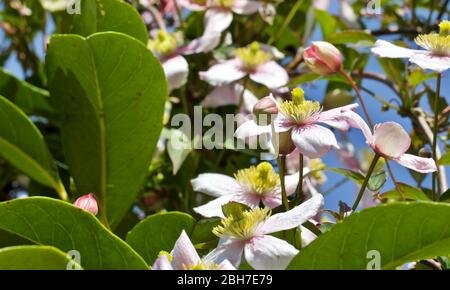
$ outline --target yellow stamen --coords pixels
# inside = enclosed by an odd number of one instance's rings
[[[234,2],[234,0],[218,0],[217,2],[218,6],[226,8],[231,8],[233,6]]]
[[[160,251],[158,257],[165,255],[166,255],[170,263],[172,262],[173,258],[171,254],[169,252],[165,251]]]
[[[325,175],[322,170],[326,169],[326,165],[324,164],[320,158],[318,159],[313,159],[309,160],[308,165],[309,169],[312,171],[311,175],[319,184],[323,184],[325,181]]]
[[[430,34],[422,34],[416,37],[415,40],[416,44],[438,56],[443,56],[450,55],[450,37],[449,35],[445,36],[442,36],[436,33],[432,33]]]
[[[271,164],[267,162],[263,162],[256,166],[252,166],[249,168],[240,170],[235,174],[235,178],[238,183],[242,186],[246,187],[248,190],[262,195],[267,193],[271,193],[273,190],[280,182],[279,177],[275,172]]]
[[[440,32],[439,31],[440,36],[448,36],[450,33],[450,21],[446,20],[444,21],[443,21],[439,24]]]
[[[207,1],[208,0],[191,0],[191,2],[200,6],[205,6]]]
[[[244,211],[241,215],[237,217],[232,215],[222,219],[221,224],[213,229],[214,234],[219,237],[231,237],[242,240],[246,240],[252,238],[259,226],[263,224],[271,214],[271,210],[268,208],[260,209],[262,208],[256,208],[248,211]]]
[[[195,265],[183,265],[183,269],[186,270],[217,270],[219,269],[219,265],[212,262],[208,263],[202,260],[197,264]]]
[[[264,64],[268,62],[272,59],[272,55],[269,53],[262,50],[257,42],[253,42],[250,46],[242,48],[238,48],[235,53],[237,57],[241,60],[244,65],[246,69],[251,70],[255,69],[258,66]]]
[[[287,117],[292,119],[295,123],[300,124],[304,122],[310,118],[318,114],[323,110],[319,102],[315,101],[308,101],[304,99],[304,94],[303,89],[297,88],[292,91],[292,95],[293,99],[292,101],[285,101],[280,105],[279,109],[283,115]]]
[[[151,50],[161,55],[169,55],[174,52],[177,47],[177,42],[174,36],[167,33],[167,32],[161,30],[157,32],[157,36],[153,39],[150,40],[148,45],[150,49]]]

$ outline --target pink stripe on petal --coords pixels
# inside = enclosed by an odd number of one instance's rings
[[[431,158],[424,158],[409,154],[404,154],[394,160],[403,166],[421,173],[428,173],[437,171],[437,167],[435,161]]]

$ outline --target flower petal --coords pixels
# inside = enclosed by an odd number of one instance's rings
[[[415,53],[421,53],[421,51],[404,48],[393,44],[387,41],[383,40],[377,40],[373,48],[371,49],[372,53],[373,53],[381,57],[396,58],[408,58],[412,57]]]
[[[226,175],[213,173],[205,173],[200,175],[191,181],[194,191],[204,193],[215,197],[219,197],[225,195],[238,193],[242,191],[241,186],[237,183],[235,179]]]
[[[400,158],[394,159],[394,160],[403,166],[421,173],[428,173],[437,171],[437,166],[435,162],[432,158],[424,158],[409,154],[404,154],[399,157]]]
[[[374,139],[373,135],[371,130],[365,121],[356,113],[352,111],[345,111],[347,112],[343,113],[344,117],[349,125],[352,127],[360,129],[363,133],[367,142],[370,146],[372,146]]]
[[[151,269],[154,270],[174,270],[174,269],[170,261],[169,260],[169,256],[166,254],[162,254],[158,256],[158,257],[155,261]]]
[[[210,51],[217,47],[219,45],[221,37],[221,33],[219,32],[209,32],[211,33],[204,34],[201,36],[193,40],[185,47],[180,49],[179,52],[185,55],[188,55],[200,53],[205,53]]]
[[[414,63],[423,69],[429,69],[439,73],[441,73],[449,69],[450,67],[450,57],[448,56],[436,56],[429,53],[422,53],[420,54],[414,54],[410,59],[411,62]]]
[[[257,232],[262,235],[264,234],[268,234],[277,232],[297,227],[316,215],[318,213],[324,202],[324,197],[320,194],[314,195],[309,199],[301,204],[286,212],[282,213],[276,214],[268,218],[266,222],[259,228]]]
[[[340,107],[326,111],[320,113],[316,122],[321,122],[340,130],[348,130],[350,126],[347,120],[343,114],[345,112],[350,111],[356,109],[359,105],[355,103],[356,104],[351,104],[346,106]]]
[[[316,235],[311,231],[305,227],[301,226],[301,236],[302,248],[306,247],[307,246],[317,238],[317,235]]]
[[[241,70],[240,63],[236,58],[232,60],[228,61],[214,65],[209,70],[204,72],[200,72],[200,79],[205,81],[214,86],[218,86],[228,84],[242,78],[247,74],[245,71]]]
[[[184,230],[183,230],[180,236],[176,242],[173,249],[171,253],[173,260],[174,269],[181,270],[197,265],[200,261],[200,258],[194,246]]]
[[[311,124],[303,126],[294,128],[292,132],[292,140],[300,152],[304,155],[310,158],[319,158],[325,155],[332,147],[339,148],[336,138],[332,131],[326,128],[319,125]]]
[[[234,135],[237,139],[245,140],[245,139],[256,136],[261,136],[259,135],[271,133],[271,127],[270,125],[264,126],[260,126],[256,124],[254,120],[248,120],[240,125],[237,129]]]
[[[262,236],[254,238],[246,244],[244,252],[246,260],[255,270],[284,270],[290,262],[299,252],[296,248],[285,241],[272,236]]]
[[[175,0],[178,1],[179,5],[188,9],[192,11],[201,11],[206,9],[206,5],[200,5],[194,1],[190,0]]]
[[[205,28],[204,35],[207,35],[211,33],[220,33],[227,29],[231,24],[233,19],[233,15],[231,11],[223,9],[217,8],[211,8],[206,11],[205,16]]]
[[[401,156],[407,151],[411,144],[411,140],[408,134],[401,125],[395,122],[386,122],[375,126],[374,132],[374,150],[379,153],[389,158],[396,158]]]
[[[163,61],[162,64],[166,77],[168,81],[168,85],[169,91],[181,87],[186,83],[188,76],[189,72],[189,68],[188,64],[186,60],[183,56],[177,55],[179,56],[172,57]]]
[[[202,106],[208,108],[216,108],[222,106],[231,105],[235,105],[239,104],[240,91],[237,90],[237,86],[230,84],[226,85],[220,86],[214,88],[206,97],[201,103]]]
[[[203,205],[194,208],[193,210],[197,213],[203,216],[208,218],[215,217],[219,217],[223,218],[224,217],[222,209],[222,205],[226,204],[231,201],[233,201],[236,196],[235,194],[229,194],[222,196],[215,199]]]
[[[243,15],[249,15],[257,12],[258,10],[262,5],[260,2],[249,0],[234,0],[233,2],[232,11],[235,13]]]
[[[267,207],[271,209],[275,208],[281,205],[282,204],[281,195],[264,195],[262,198],[262,203]]]
[[[227,260],[236,268],[238,268],[240,264],[243,251],[244,251],[245,243],[244,241],[236,240],[232,239],[222,238],[219,242],[218,246],[212,251],[207,255],[204,258],[205,261],[215,262],[213,263],[219,264],[226,260]]]
[[[287,84],[289,80],[289,76],[284,68],[274,61],[270,61],[266,63],[257,67],[255,71],[249,75],[251,79],[256,82],[264,85],[268,88],[273,90],[281,87]]]
[[[236,270],[236,268],[227,260],[222,261],[218,266],[218,269],[216,270]]]

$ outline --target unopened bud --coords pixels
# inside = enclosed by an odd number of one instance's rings
[[[432,158],[432,154],[431,151],[425,148],[421,148],[418,153],[419,156],[421,157],[428,158]]]
[[[98,207],[97,202],[93,194],[92,193],[83,196],[77,199],[74,203],[74,205],[88,212],[89,212],[95,216],[98,212]]]
[[[321,41],[316,41],[318,42],[313,42],[311,46],[304,50],[303,55],[305,62],[312,71],[318,74],[323,76],[336,73],[341,69],[342,65],[342,55],[338,49],[330,43]]]
[[[263,126],[268,125],[273,121],[273,116],[277,114],[278,112],[278,108],[276,103],[273,97],[268,96],[259,100],[255,105],[253,109],[253,113],[256,117],[256,119],[258,124]]]
[[[291,130],[284,132],[282,132],[278,133],[279,137],[279,146],[278,150],[279,154],[283,155],[287,155],[291,153],[295,150],[296,147],[292,140],[291,133],[292,135],[292,128]]]

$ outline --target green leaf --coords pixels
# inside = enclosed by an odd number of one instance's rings
[[[48,118],[54,116],[53,110],[50,104],[49,93],[46,91],[19,79],[0,68],[0,95],[3,95],[29,115],[40,115]]]
[[[148,217],[135,226],[127,235],[126,242],[132,247],[145,259],[148,264],[152,264],[157,257],[160,251],[165,251],[170,252],[183,230],[189,235],[193,229],[195,224],[195,219],[187,214],[179,212],[168,212],[166,213],[159,213]]]
[[[376,40],[376,38],[367,32],[354,30],[346,30],[348,31],[343,31],[332,34],[327,37],[326,38],[326,42],[327,41],[334,44],[339,44],[354,43],[358,45],[365,46],[369,46],[374,44]]]
[[[86,37],[98,32],[113,31],[123,33],[135,38],[146,45],[149,38],[145,24],[136,9],[129,4],[118,0],[98,0],[94,1],[81,1],[81,14],[75,15],[71,32],[71,33],[81,35]]]
[[[0,203],[0,229],[27,239],[39,245],[53,246],[64,252],[75,250],[79,252],[81,257],[80,265],[85,269],[149,269],[141,257],[124,242],[105,228],[93,215],[65,202],[43,197],[31,197],[25,199],[21,199]]]
[[[415,201],[430,201],[430,199],[420,188],[414,187],[408,185],[403,183],[399,183],[398,185],[400,189],[404,195],[405,199]],[[395,189],[390,191],[389,191],[379,195],[380,198],[385,199],[391,199],[400,200],[401,196],[399,192]]]
[[[446,166],[450,166],[450,152],[446,152],[446,154],[441,157],[438,161],[437,164],[440,165]]]
[[[218,237],[212,233],[212,229],[221,224],[221,219],[219,218],[210,218],[208,219],[203,219],[197,222],[190,236],[191,240],[194,244],[210,242],[213,241],[218,240]]]
[[[314,12],[315,18],[321,26],[323,37],[326,38],[336,31],[337,23],[335,19],[328,11],[317,9],[315,9]]]
[[[18,108],[12,103],[4,97],[0,96],[0,156],[6,160],[33,179],[42,184],[53,188],[59,193],[62,198],[67,198],[65,190],[59,177],[55,163],[40,132],[27,116]]]
[[[131,37],[116,32],[106,32],[92,35],[86,39],[75,35],[54,36],[50,41],[46,61],[52,103],[61,115],[62,142],[66,160],[79,192],[84,193],[93,192],[98,196],[103,209],[100,213],[102,222],[107,218],[112,227],[117,226],[134,201],[144,179],[151,160],[154,149],[161,132],[165,100],[167,95],[167,83],[161,64],[146,47]]]
[[[448,224],[450,217],[450,205],[440,203],[422,202],[402,202],[373,207],[353,214],[342,222],[334,226],[330,231],[323,234],[307,247],[303,249],[292,261],[287,269],[366,269],[373,256],[368,255],[374,250],[378,251],[381,257],[380,264],[381,269],[393,269],[408,262],[448,255],[450,251],[450,228]]]
[[[0,270],[66,270],[68,265],[72,265],[70,269],[81,269],[81,267],[64,253],[58,249],[50,246],[17,246],[0,249]]]
[[[319,78],[320,77],[318,74],[312,73],[304,73],[297,77],[291,79],[288,84],[289,87],[292,87],[300,85],[304,83],[311,82]]]
[[[386,181],[386,172],[382,171],[380,172],[376,172],[372,174],[369,180],[368,185],[367,187],[370,191],[375,192],[379,191],[385,183]]]
[[[347,169],[337,168],[328,168],[324,170],[336,173],[344,176],[352,180],[358,184],[361,185],[363,184],[365,177],[364,175],[358,172]],[[374,192],[380,190],[380,189],[385,183],[386,179],[386,175],[384,171],[380,172],[379,172],[372,174],[369,180],[368,187],[369,190]]]

